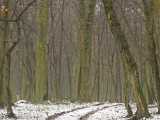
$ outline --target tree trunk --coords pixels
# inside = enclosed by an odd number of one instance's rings
[[[90,67],[91,49],[91,38],[92,40],[91,30],[92,24],[94,13],[95,8],[96,0],[80,0],[80,29],[79,33],[80,37],[80,60],[78,84],[78,95],[80,100],[83,101],[90,101],[91,99],[89,87],[90,86],[89,81]]]
[[[4,87],[3,74],[4,58],[4,41],[3,37],[1,37],[0,40],[0,107],[4,107]],[[0,36],[3,36],[2,33],[2,31],[0,31]]]
[[[111,0],[103,0],[103,2],[105,10],[107,21],[110,27],[112,33],[116,42],[119,47],[122,58],[122,62],[123,60],[124,64],[127,64],[128,69],[132,77],[131,81],[134,94],[137,105],[139,111],[137,113],[139,114],[136,116],[141,117],[145,116],[148,117],[149,115],[149,114],[146,101],[141,87],[140,84],[138,68],[137,64],[135,60],[135,59],[131,53],[128,42],[125,36],[125,34],[122,29],[119,21],[115,11],[113,8],[113,1]]]
[[[158,12],[157,6],[159,6],[160,8],[160,2],[158,0],[154,0],[148,1],[143,0],[144,7],[145,19],[146,30],[147,34],[146,33],[148,43],[149,53],[149,60],[152,71],[153,74],[155,79],[156,85],[156,89],[158,105],[158,113],[160,113],[160,79],[159,72],[160,72],[158,64],[157,51],[156,40],[154,36],[154,33],[156,29],[155,26],[154,19],[156,15],[158,16],[157,12]]]
[[[12,97],[10,87],[10,77],[11,73],[10,75],[11,58],[11,52],[13,51],[10,51],[9,45],[7,41],[8,41],[10,33],[9,35],[9,23],[6,21],[4,24],[5,27],[3,41],[4,39],[3,43],[4,41],[4,57],[3,55],[4,59],[3,74],[3,80],[6,81],[6,87],[5,85],[6,95],[7,99],[6,97],[7,111],[7,116],[10,118],[15,118],[15,114],[13,113],[12,106]],[[8,0],[5,3],[5,5],[8,9],[9,4],[9,0]],[[6,13],[5,18],[8,18],[9,15],[7,14]]]
[[[11,53],[8,53],[5,57],[4,73],[4,80],[7,81],[6,85],[7,99],[7,117],[12,118],[16,117],[15,116],[14,112],[13,114],[12,105],[12,99],[10,87],[10,73],[11,59]]]
[[[124,80],[124,89],[123,87],[124,91],[124,98],[125,106],[127,110],[128,115],[126,116],[129,117],[133,115],[132,109],[131,111],[131,106],[129,104],[129,91],[130,81],[129,83],[130,78],[130,74],[127,69],[127,64],[124,64],[123,69],[124,67],[124,77],[125,75]]]
[[[47,69],[48,71],[47,62],[47,46],[46,46],[48,35],[48,11],[49,13],[48,6],[48,0],[43,0],[39,1],[38,0],[38,5],[39,5],[37,13],[37,19],[38,37],[36,43],[36,68],[35,72],[36,82],[35,99],[36,101],[40,101],[47,100],[48,98],[48,74]]]

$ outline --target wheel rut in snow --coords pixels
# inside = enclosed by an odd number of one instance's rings
[[[117,106],[122,105],[124,104],[117,104],[115,105],[108,106],[108,105],[101,108],[97,108],[97,109],[90,112],[89,112],[83,116],[80,117],[79,120],[87,120],[89,117],[97,112],[101,111],[108,108]]]
[[[45,119],[48,120],[54,120],[61,116],[65,115],[66,114],[80,110],[92,107],[93,106],[99,106],[104,104],[106,103],[98,103],[96,104],[90,105],[88,106],[78,107],[68,111],[58,112],[60,113],[55,113],[55,114],[50,116],[47,118]]]

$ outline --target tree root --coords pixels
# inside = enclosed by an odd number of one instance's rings
[[[9,118],[15,118],[16,119],[17,118],[15,114],[12,112],[8,113],[7,113],[6,117]]]

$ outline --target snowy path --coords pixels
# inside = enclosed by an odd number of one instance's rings
[[[54,120],[63,115],[68,114],[72,112],[79,111],[77,110],[82,110],[86,108],[88,108],[92,106],[98,106],[103,104],[105,103],[94,103],[96,104],[84,106],[75,108],[71,110],[67,111],[59,112],[61,113],[56,113],[53,115],[49,116],[46,120]]]
[[[68,103],[70,102],[58,104],[50,103],[36,104],[32,104],[28,102],[18,101],[20,102],[15,103],[15,105],[13,108],[14,113],[16,114],[17,118],[16,120],[45,120],[50,116],[52,116],[51,119],[47,119],[50,120],[127,120],[125,117],[127,114],[125,107],[123,103],[95,103],[97,102],[91,103],[86,103],[82,104],[78,103]],[[156,115],[157,109],[156,105],[150,105],[149,108],[149,112],[150,112],[152,117],[148,119],[144,119],[147,120],[160,120],[160,115]],[[0,109],[0,120],[15,120],[13,119],[8,119],[5,117],[6,111],[5,109]],[[135,104],[132,104],[132,109],[135,113],[136,109]]]
[[[87,120],[126,120],[126,118],[123,118],[127,115],[127,111],[125,109],[124,105],[122,104],[118,106],[109,107],[105,109],[99,111],[95,113],[90,116],[89,116]]]
[[[52,103],[38,104],[32,104],[22,100],[17,102],[16,101],[14,108],[13,106],[13,110],[16,115],[18,119],[16,120],[44,120],[48,117],[56,113],[58,113],[73,110],[71,109],[75,109],[79,107],[84,107],[89,106],[94,104],[98,104],[96,103],[81,104],[77,103],[68,103],[56,104]],[[0,120],[10,120],[5,117],[6,111],[5,109],[0,109]]]
[[[107,103],[105,104],[93,105],[86,108],[77,110],[63,115],[58,117],[59,118],[53,119],[49,119],[52,120],[82,120],[87,116],[89,116],[92,112],[96,111],[95,112],[102,109],[109,107],[111,107],[115,105],[119,105],[117,104],[112,104],[114,105],[108,104]]]
[[[99,108],[88,113],[83,116],[80,117],[80,120],[88,120],[90,116],[91,116],[98,112],[109,108],[119,106],[124,104],[114,104],[116,105],[112,105],[108,106],[108,105],[101,108]]]

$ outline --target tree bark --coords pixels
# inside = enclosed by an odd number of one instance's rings
[[[11,53],[9,45],[7,41],[8,41],[10,33],[9,35],[9,23],[10,22],[6,21],[4,23],[5,30],[4,31],[3,38],[4,42],[3,40],[4,44],[3,42],[4,46],[4,50],[3,53],[4,51],[3,58],[3,68],[2,66],[3,70],[3,81],[6,81],[5,87],[6,95],[7,112],[7,116],[10,118],[15,118],[15,114],[13,113],[12,106],[12,96],[11,98],[12,94],[10,88],[10,77],[11,73],[10,75],[11,58]],[[8,0],[3,4],[7,7],[5,8],[8,8],[9,4],[10,1]],[[5,14],[4,18],[5,16],[6,20],[9,16],[9,14]]]
[[[124,64],[127,64],[128,69],[132,77],[133,78],[129,81],[131,82],[134,94],[137,105],[137,110],[138,108],[137,114],[138,112],[137,116],[140,117],[146,116],[147,118],[149,115],[149,114],[146,101],[144,95],[144,94],[140,85],[139,75],[137,63],[136,63],[135,59],[131,53],[128,42],[125,36],[125,34],[122,29],[119,21],[115,11],[113,8],[113,1],[111,0],[103,0],[103,2],[105,10],[107,21],[109,25],[114,38],[117,43],[117,44],[119,47],[122,58],[122,62],[123,60]]]
[[[80,44],[80,60],[78,84],[78,95],[80,100],[83,101],[90,101],[91,99],[89,87],[90,86],[89,81],[90,67],[91,49],[92,32],[91,31],[92,24],[94,13],[96,2],[96,0],[80,0],[80,28],[79,32],[80,38],[79,36]]]
[[[36,67],[35,71],[36,83],[35,97],[35,101],[40,101],[47,100],[48,98],[48,73],[47,56],[47,47],[46,45],[48,37],[48,11],[49,13],[48,6],[48,0],[40,0],[39,2],[38,0],[38,5],[39,5],[37,13],[37,21],[38,35],[36,43]]]
[[[154,19],[156,15],[158,16],[157,12],[159,11],[160,12],[158,9],[159,9],[158,6],[160,7],[160,1],[158,0],[147,0],[149,1],[143,0],[144,8],[145,19],[146,35],[147,37],[146,38],[148,42],[149,54],[149,61],[152,71],[153,74],[155,79],[156,85],[157,100],[158,104],[158,112],[160,115],[160,79],[159,72],[160,72],[158,64],[157,51],[156,40],[154,36],[154,33],[156,29],[155,26]]]
[[[128,69],[127,64],[124,64],[123,69],[124,67],[124,77],[125,75],[124,80],[124,89],[123,87],[124,91],[124,98],[125,106],[127,110],[128,115],[126,116],[129,117],[133,115],[133,113],[131,107],[129,104],[129,91],[130,81],[129,83],[130,77],[130,72],[129,74],[127,67]]]
[[[7,100],[6,98],[7,102],[7,117],[11,118],[15,118],[15,114],[13,113],[12,106],[12,96],[10,86],[10,79],[11,81],[10,76],[11,74],[10,71],[11,66],[10,68],[11,64],[11,53],[8,53],[5,57],[4,73],[4,80],[7,81],[6,86]]]
[[[4,87],[3,74],[4,58],[4,41],[3,37],[1,37],[0,40],[0,107],[4,107]],[[2,33],[2,31],[0,31],[0,36],[3,36]]]

